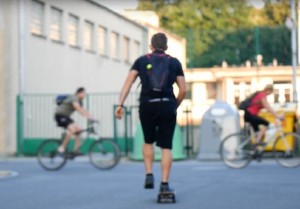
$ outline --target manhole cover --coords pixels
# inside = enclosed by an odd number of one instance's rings
[[[14,171],[1,171],[0,169],[0,179],[12,177],[14,177],[18,175],[18,173]]]

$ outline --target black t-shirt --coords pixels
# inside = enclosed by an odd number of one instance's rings
[[[169,64],[169,74],[167,83],[165,88],[164,91],[158,93],[158,92],[149,91],[148,84],[147,70],[146,67],[149,62],[148,61],[147,55],[144,55],[137,59],[134,63],[131,69],[131,70],[135,70],[138,71],[138,74],[141,80],[142,90],[141,89],[140,101],[146,101],[150,99],[159,98],[164,98],[175,99],[175,96],[173,90],[173,85],[176,81],[176,77],[179,76],[184,76],[182,66],[178,59],[174,58],[175,57],[170,57]],[[165,54],[163,53],[165,52],[156,50],[152,53],[159,54]]]

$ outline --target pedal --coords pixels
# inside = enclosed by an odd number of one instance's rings
[[[284,156],[286,159],[289,159],[293,158],[293,154],[291,153],[285,153]]]
[[[71,152],[70,153],[66,153],[65,155],[67,159],[73,160],[76,156]]]

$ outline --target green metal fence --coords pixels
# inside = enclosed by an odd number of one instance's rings
[[[17,101],[17,125],[18,131],[17,138],[17,151],[18,155],[24,154],[25,155],[35,155],[38,147],[45,139],[52,138],[60,138],[63,130],[56,126],[54,119],[54,111],[56,106],[55,101],[56,94],[27,94],[22,97],[18,96]],[[128,133],[128,121],[126,115],[124,119],[119,121],[114,119],[114,111],[115,105],[118,103],[119,93],[99,93],[97,94],[88,94],[84,102],[84,107],[94,116],[100,120],[99,131],[98,131],[103,138],[111,138],[117,141],[123,151],[129,152],[128,139],[130,136]],[[138,103],[138,98],[137,94],[133,93],[128,95],[126,102],[126,105],[131,106],[136,106]],[[74,113],[73,119],[82,127],[86,127],[86,119],[81,116],[77,113]],[[83,134],[82,138],[87,138],[87,136]]]
[[[38,147],[43,141],[49,138],[61,138],[61,135],[64,130],[56,126],[56,122],[54,120],[54,111],[56,107],[55,100],[57,94],[27,94],[17,98],[17,155],[27,155],[31,156],[36,155]],[[83,105],[90,113],[101,121],[97,128],[101,137],[115,140],[119,145],[124,155],[129,155],[133,148],[133,142],[139,122],[138,105],[138,94],[134,93],[129,94],[124,107],[125,114],[122,120],[119,120],[114,117],[114,113],[118,103],[119,93],[100,93],[96,94],[88,94]],[[187,125],[181,127],[187,157],[192,157],[196,147],[193,142],[198,136],[198,126],[192,126],[192,122],[187,121]],[[82,128],[86,128],[86,119],[81,116],[76,112],[72,117]],[[186,112],[185,108],[183,112],[188,119],[190,112]],[[89,145],[89,140],[87,135],[82,135],[83,139],[87,140]],[[84,151],[88,148],[87,147],[83,147]]]

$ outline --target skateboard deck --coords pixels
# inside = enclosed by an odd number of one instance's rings
[[[157,202],[160,203],[174,203],[176,202],[175,191],[170,191],[172,192],[160,192],[157,197]]]

